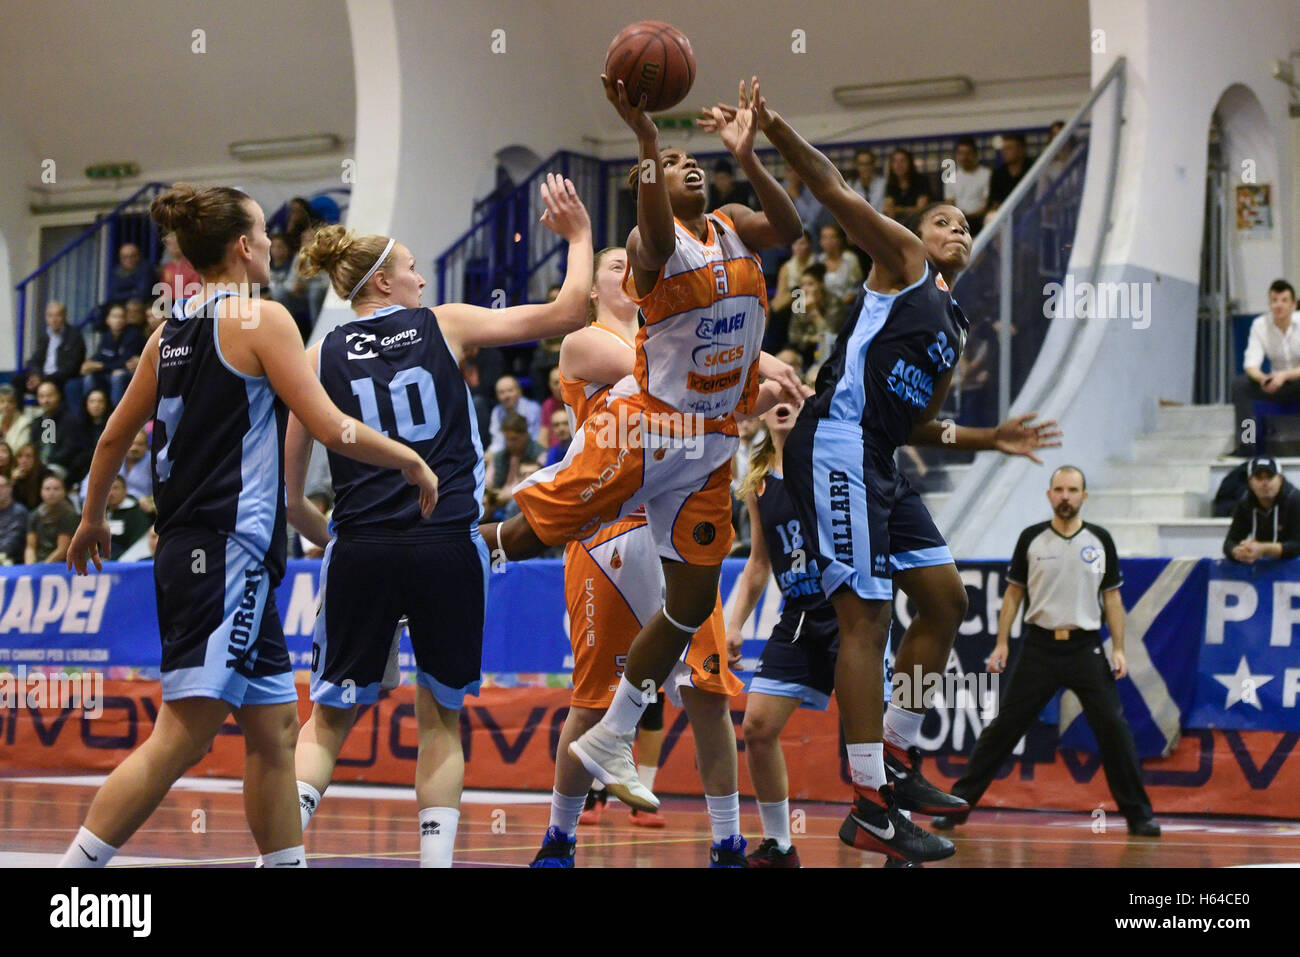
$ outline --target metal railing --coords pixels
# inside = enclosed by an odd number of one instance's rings
[[[603,245],[608,199],[603,176],[605,163],[595,158],[561,150],[542,162],[535,171],[496,202],[483,209],[472,226],[435,259],[438,302],[463,302],[486,306],[498,306],[543,298],[547,281],[562,277],[557,265],[567,244],[538,223],[544,208],[540,196],[540,186],[548,172],[571,178],[591,217],[596,248]],[[549,274],[542,271],[554,259],[557,269]]]
[[[15,285],[17,300],[15,357],[20,370],[25,362],[24,348],[29,326],[41,321],[45,303],[58,300],[66,306],[69,323],[79,330],[98,315],[98,308],[107,301],[110,280],[120,246],[131,241],[140,248],[142,263],[157,262],[162,241],[148,213],[150,203],[167,185],[160,183],[148,183],[106,214]]]

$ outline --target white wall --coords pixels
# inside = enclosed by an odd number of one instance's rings
[[[0,368],[14,368],[19,363],[14,353],[17,303],[13,285],[36,267],[34,235],[25,190],[11,188],[0,191]],[[29,181],[34,170],[39,178],[39,162],[17,130],[0,115],[0,180],[13,184]]]
[[[1266,312],[1268,304],[1267,285],[1283,275],[1284,224],[1288,214],[1284,205],[1279,203],[1280,171],[1278,161],[1279,144],[1287,149],[1285,126],[1274,126],[1253,92],[1243,85],[1232,85],[1224,94],[1217,106],[1223,135],[1223,150],[1230,177],[1228,199],[1230,214],[1227,230],[1229,297],[1236,301],[1233,312]],[[1273,209],[1273,226],[1264,234],[1235,229],[1235,188],[1249,176],[1259,185],[1270,184]]]

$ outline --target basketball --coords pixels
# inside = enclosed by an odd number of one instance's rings
[[[640,21],[625,28],[610,42],[605,61],[605,74],[613,81],[622,80],[626,88],[629,102],[635,107],[643,96],[647,97],[645,109],[652,112],[668,109],[680,103],[690,91],[696,75],[696,61],[690,42],[683,33],[668,23],[657,21]]]

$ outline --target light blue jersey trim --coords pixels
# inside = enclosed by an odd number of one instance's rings
[[[921,286],[931,276],[928,261],[923,276],[914,283],[894,294],[886,295],[867,289],[861,310],[846,348],[841,376],[834,389],[827,418],[857,423],[861,421],[865,411],[866,393],[864,378],[866,353],[875,337],[884,326],[895,302],[899,297]]]
[[[953,564],[954,560],[949,548],[945,545],[892,554],[890,558],[891,565],[898,570]]]
[[[363,321],[388,315],[406,308],[400,305],[393,305],[383,307],[370,314],[363,316],[354,316],[341,322],[340,324],[357,321]]]
[[[830,696],[803,684],[782,681],[756,676],[752,680],[748,690],[749,694],[759,693],[777,697],[793,698],[801,701],[802,706],[824,711],[828,709]]]
[[[438,704],[449,710],[462,710],[465,696],[470,695],[478,696],[480,690],[481,680],[476,680],[461,688],[453,688],[440,682],[428,673],[417,669],[417,683],[422,687],[431,692]]]
[[[238,499],[233,536],[252,554],[264,560],[273,535],[279,488],[279,446],[274,407],[275,395],[266,379],[245,377],[249,420],[249,427],[242,440],[241,461],[241,490]]]

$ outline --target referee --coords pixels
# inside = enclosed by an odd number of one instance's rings
[[[1008,571],[995,648],[989,660],[989,671],[999,674],[1006,666],[1010,628],[1026,595],[1025,642],[996,716],[978,739],[965,771],[950,792],[974,807],[1016,745],[1051,698],[1063,687],[1075,692],[1099,745],[1106,780],[1132,835],[1158,837],[1161,833],[1143,785],[1132,733],[1124,717],[1116,683],[1128,671],[1124,654],[1124,611],[1119,592],[1122,576],[1113,542],[1105,528],[1083,522],[1079,512],[1087,496],[1084,474],[1074,466],[1061,466],[1052,475],[1047,495],[1054,514],[1051,521],[1032,525],[1021,533]],[[1099,632],[1103,613],[1113,642],[1113,666],[1106,661]],[[946,830],[966,819],[966,814],[933,818],[933,827]]]

